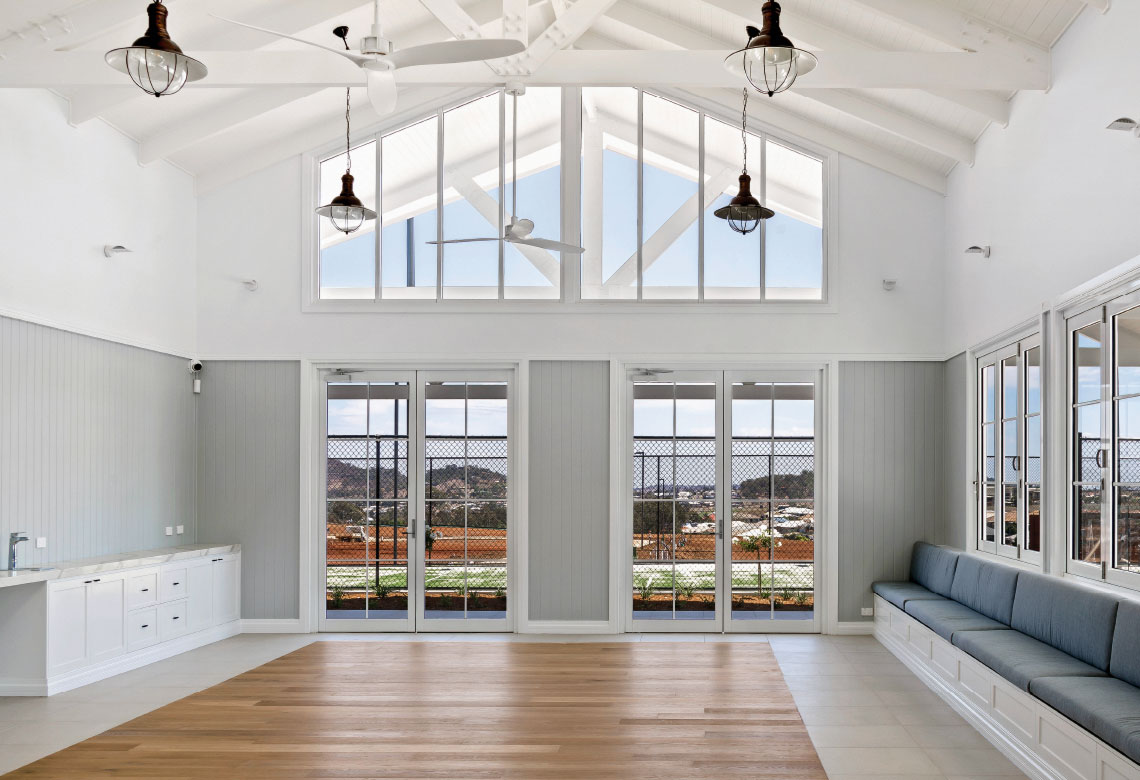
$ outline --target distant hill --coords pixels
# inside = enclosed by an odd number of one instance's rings
[[[356,498],[367,498],[370,470],[373,476],[375,488],[374,494],[382,498],[394,498],[397,484],[402,494],[406,489],[407,475],[398,473],[395,469],[360,466],[355,462],[329,458],[327,462],[327,484],[329,497]],[[450,464],[445,466],[437,466],[427,477],[427,484],[431,486],[428,498],[464,498],[465,469],[462,465]],[[507,494],[507,482],[506,475],[481,466],[469,465],[466,469],[466,481],[473,497],[488,498],[505,498]]]

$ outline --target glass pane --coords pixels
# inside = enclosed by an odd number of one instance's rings
[[[638,102],[636,89],[621,88],[586,88],[582,90],[583,113],[582,186],[582,238],[583,242],[581,295],[583,299],[633,299],[637,293],[637,219]]]
[[[1117,402],[1117,482],[1140,484],[1140,397],[1134,397]]]
[[[982,425],[983,480],[990,483],[996,479],[995,440],[995,426],[991,424]]]
[[[727,205],[738,192],[740,174],[743,161],[740,129],[706,116],[705,121],[705,200],[707,205],[704,212],[704,282],[706,300],[759,300],[761,296],[762,232],[759,228],[746,235],[733,231],[725,220],[717,218],[713,212]],[[750,133],[748,137],[748,159],[754,175],[761,170],[762,139]],[[753,184],[755,196],[760,194],[761,176],[756,175]]]
[[[996,491],[993,483],[988,483],[984,485],[983,500],[983,519],[981,531],[981,539],[985,542],[993,542],[995,538],[995,533]]]
[[[518,98],[518,171],[517,216],[534,222],[533,236],[553,240],[561,240],[561,89],[556,87],[528,87],[525,95]],[[504,293],[506,298],[555,299],[560,296],[561,253],[515,244],[504,244]],[[511,131],[508,123],[507,144],[507,187],[511,187],[510,154]],[[506,119],[510,123],[514,99],[507,96]],[[514,194],[507,189],[508,219]]]
[[[1018,415],[1018,360],[1015,356],[1002,361],[1002,380],[1003,418],[1008,419]]]
[[[643,272],[643,297],[647,299],[696,299],[698,284],[698,249],[700,204],[698,200],[699,144],[700,118],[697,112],[665,99],[645,93],[643,100],[644,143],[643,222],[642,268]]]
[[[438,214],[436,167],[438,159],[438,118],[434,116],[381,138],[382,174],[381,297],[391,299],[434,299],[436,295],[438,247],[426,243],[437,240]]]
[[[1027,499],[1026,516],[1027,520],[1024,544],[1025,550],[1041,552],[1041,489],[1036,487],[1029,487],[1027,491]]]
[[[1003,462],[1002,481],[1007,484],[1015,484],[1018,479],[1019,464],[1017,458],[1018,454],[1018,423],[1015,419],[1003,423],[1003,439],[1002,443],[1003,455]]]
[[[314,215],[318,225],[320,265],[320,299],[374,299],[376,262],[375,243],[375,220],[363,222],[360,228],[349,234],[337,230],[329,219]],[[351,158],[355,194],[368,208],[374,208],[376,203],[376,142],[372,141],[352,149]],[[341,193],[343,176],[348,162],[345,153],[321,162],[320,171],[319,201],[322,206]]]
[[[767,384],[750,383],[732,385],[732,438],[763,437],[770,437],[772,432],[772,386]]]
[[[1016,484],[1004,484],[1003,489],[1003,511],[1002,544],[1009,546],[1017,546],[1018,542],[1018,489]]]
[[[764,204],[777,214],[765,222],[765,294],[768,299],[783,300],[818,300],[822,298],[823,274],[823,166],[821,161],[769,140],[766,144],[766,156]]]
[[[1026,413],[1032,414],[1041,413],[1041,347],[1033,347],[1025,352]]]
[[[1101,447],[1101,404],[1093,404],[1088,406],[1079,407],[1074,411],[1076,418],[1076,435],[1075,450],[1077,462],[1076,481],[1086,483],[1100,482],[1103,473],[1097,462],[1098,453]]]
[[[425,384],[425,483],[426,497],[425,572],[424,593],[426,618],[504,619],[507,607],[507,555],[509,471],[508,462],[507,383],[447,382]]]
[[[499,238],[502,234],[499,210],[500,168],[499,164],[500,94],[496,92],[444,113],[444,151],[443,232],[445,240],[480,238]],[[493,240],[481,242],[444,245],[443,297],[448,298],[498,298],[499,254],[502,242]]]
[[[1102,344],[1101,331],[1102,325],[1099,321],[1074,332],[1074,346],[1075,352],[1073,362],[1076,369],[1076,376],[1074,379],[1076,403],[1082,403],[1099,400],[1101,396],[1101,354]]]
[[[776,438],[793,437],[814,437],[814,387],[809,384],[780,384],[773,386],[774,402],[774,434]]]
[[[1042,446],[1041,417],[1037,415],[1026,419],[1026,446],[1025,473],[1024,477],[1027,483],[1040,485],[1043,479],[1042,462]]]
[[[982,372],[982,410],[983,414],[982,418],[984,422],[991,422],[995,419],[996,397],[995,366],[991,364],[983,367]]]
[[[1115,317],[1117,341],[1116,345],[1117,359],[1117,395],[1140,394],[1140,308],[1121,313]]]
[[[1130,487],[1119,487],[1117,491],[1117,518],[1115,568],[1132,572],[1140,572],[1140,488]]]
[[[1101,488],[1092,486],[1079,486],[1075,488],[1074,527],[1074,556],[1079,560],[1091,563],[1101,563]]]

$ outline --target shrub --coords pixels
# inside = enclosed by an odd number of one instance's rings
[[[345,590],[343,586],[339,585],[335,585],[331,588],[330,595],[331,606],[335,609],[339,609],[343,603],[345,595]]]
[[[655,591],[649,578],[644,578],[641,583],[637,585],[637,590],[640,597],[643,601],[649,601],[652,597]]]

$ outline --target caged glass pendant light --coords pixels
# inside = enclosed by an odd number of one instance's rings
[[[770,96],[789,89],[799,77],[816,68],[817,58],[809,52],[798,48],[783,33],[780,27],[781,6],[774,0],[768,0],[762,7],[763,26],[760,30],[751,25],[746,28],[749,38],[746,47],[733,53],[726,58],[725,65],[730,72],[744,75],[754,88]]]
[[[160,2],[152,2],[147,8],[149,23],[146,33],[130,46],[111,50],[105,56],[105,61],[116,70],[126,73],[139,88],[156,97],[177,93],[189,82],[200,80],[207,75],[207,68],[203,63],[184,54],[181,48],[171,39],[166,27],[168,9]]]
[[[354,178],[351,174],[351,161],[350,89],[346,89],[346,152],[347,164],[345,174],[341,177],[342,189],[340,195],[334,197],[330,203],[315,209],[318,215],[328,218],[336,229],[346,234],[351,234],[360,228],[364,222],[376,219],[378,213],[365,207],[360,199],[356,197],[353,191]]]
[[[747,130],[747,117],[748,87],[743,90],[742,129],[742,139],[744,152],[742,173],[739,179],[739,190],[737,195],[725,206],[714,211],[714,216],[726,220],[733,230],[745,235],[754,231],[759,225],[761,221],[773,217],[775,212],[765,207],[750,192],[751,178],[748,173],[747,164],[748,147]]]

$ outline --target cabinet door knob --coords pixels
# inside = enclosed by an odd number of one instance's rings
[[[149,588],[144,588],[140,591],[143,592],[145,592],[144,593],[149,591]]]
[[[144,624],[140,627],[144,629],[149,627],[149,624]]]
[[[177,586],[180,585],[180,582],[173,582],[173,586]]]
[[[176,620],[180,619],[179,616],[175,616],[171,619]]]

